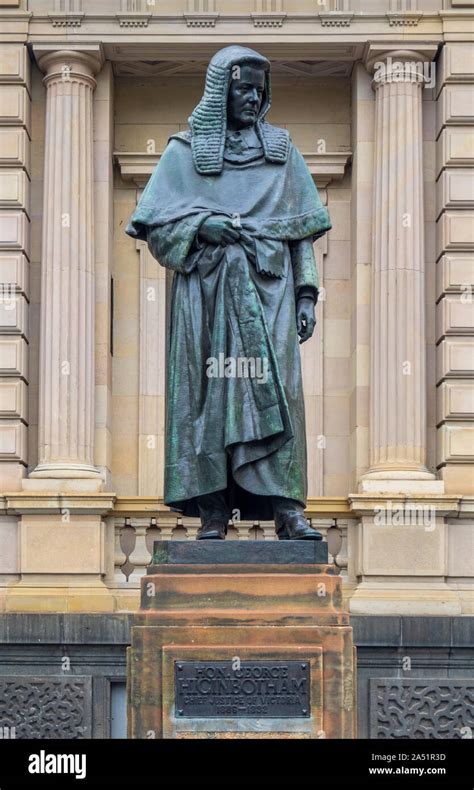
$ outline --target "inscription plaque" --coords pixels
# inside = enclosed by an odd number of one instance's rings
[[[305,718],[310,716],[310,661],[255,660],[249,661],[222,660],[210,662],[190,661],[175,661],[175,714],[180,718],[237,717],[276,718]]]

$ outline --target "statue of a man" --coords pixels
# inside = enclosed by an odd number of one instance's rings
[[[265,121],[271,102],[270,62],[256,51],[233,45],[217,52],[208,66],[204,94],[189,120],[190,130],[172,135],[127,227],[127,234],[146,241],[154,257],[162,265],[174,271],[168,364],[167,423],[164,502],[176,511],[202,519],[197,539],[224,539],[231,514],[236,510],[241,520],[273,520],[279,540],[322,539],[304,517],[307,489],[306,437],[299,343],[310,339],[315,325],[314,308],[319,292],[312,242],[332,227],[303,158],[292,143],[287,130],[274,127]]]

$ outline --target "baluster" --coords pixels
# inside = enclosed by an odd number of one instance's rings
[[[312,517],[308,519],[308,520],[312,528],[319,532],[323,537],[323,541],[327,539],[327,532],[332,523],[332,519],[318,518]]]
[[[263,533],[263,540],[273,540],[276,538],[275,531],[275,526],[273,521],[259,521],[259,528]]]
[[[342,544],[342,532],[338,526],[337,519],[333,519],[331,526],[327,530],[327,535],[328,549],[329,553],[332,557],[335,564],[339,566],[339,563],[337,562],[337,558],[340,552]]]
[[[338,520],[334,520],[334,525],[331,529],[335,528],[340,532],[339,542],[339,547],[336,546],[336,552],[333,556],[336,564],[342,571],[344,576],[347,576],[348,562],[348,551],[347,544],[348,524],[347,520],[342,521]]]
[[[135,526],[136,539],[135,546],[129,557],[129,561],[133,566],[133,570],[129,578],[129,583],[138,584],[142,576],[144,575],[146,566],[150,563],[150,554],[147,548],[146,541],[146,533],[148,524],[142,520],[139,520]]]
[[[263,539],[264,535],[263,531],[260,527],[260,522],[255,522],[250,526],[248,528],[248,540],[259,540]]]
[[[159,514],[159,526],[161,534],[161,540],[166,541],[171,540],[173,531],[177,523],[177,519],[175,515],[169,514],[164,515]]]
[[[127,559],[127,555],[122,547],[122,534],[124,530],[124,524],[115,521],[114,528],[114,569],[113,580],[115,584],[122,584],[127,581],[126,576],[123,571],[123,567],[126,563]]]
[[[239,534],[239,530],[237,526],[234,522],[229,522],[226,539],[229,540],[239,540],[240,536]]]
[[[196,539],[196,534],[201,522],[199,518],[191,517],[186,517],[182,519],[182,522],[179,526],[183,527],[186,531],[187,535],[187,539],[193,540]],[[173,537],[176,539],[176,536]]]
[[[188,537],[188,533],[186,527],[183,526],[181,519],[177,525],[172,532],[172,540],[186,540]]]
[[[121,568],[127,582],[129,581],[129,577],[133,570],[133,565],[130,561],[130,556],[134,550],[136,539],[135,528],[131,525],[130,518],[126,517],[125,519],[125,523],[120,533],[120,545],[126,557],[126,561]]]
[[[153,556],[154,542],[161,540],[161,531],[158,527],[156,518],[152,517],[150,520],[150,524],[146,531],[146,547],[152,561]]]
[[[239,540],[250,540],[254,538],[253,529],[254,531],[255,524],[250,524],[247,522],[238,521],[235,525],[238,529],[239,533]]]

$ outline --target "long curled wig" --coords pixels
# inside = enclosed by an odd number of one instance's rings
[[[204,94],[188,120],[191,131],[191,143],[194,165],[198,173],[205,175],[217,175],[222,171],[227,121],[227,109],[228,95],[234,67],[250,63],[260,65],[265,70],[265,89],[255,128],[263,147],[264,155],[268,162],[286,163],[289,151],[290,139],[287,130],[274,127],[264,120],[271,106],[271,94],[270,63],[268,59],[250,48],[233,45],[219,50],[210,61],[206,75]]]

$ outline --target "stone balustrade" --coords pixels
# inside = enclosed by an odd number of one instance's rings
[[[165,513],[156,517],[114,517],[114,571],[112,584],[138,590],[141,577],[152,560],[153,543],[157,540],[194,540],[199,526],[199,518],[181,518],[179,514]],[[343,579],[347,581],[347,541],[348,519],[319,518],[310,516],[309,520],[312,526],[319,531],[328,542],[330,555],[335,563],[340,567]],[[273,522],[247,522],[235,522],[233,526],[229,526],[227,540],[276,540]]]

